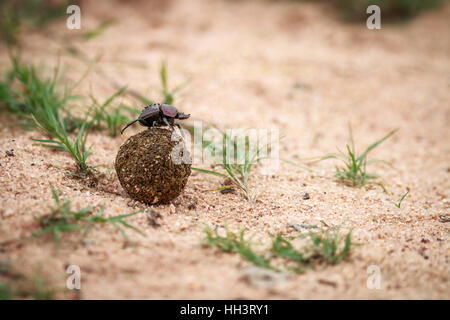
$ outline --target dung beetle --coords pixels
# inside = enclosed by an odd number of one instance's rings
[[[129,123],[122,129],[121,134],[131,125],[138,121],[142,125],[148,127],[168,125],[173,131],[174,129],[174,125],[178,127],[183,137],[184,135],[180,125],[173,120],[178,119],[183,120],[189,118],[191,114],[185,114],[177,110],[174,106],[167,104],[153,104],[146,107],[141,113],[138,118],[134,120]]]

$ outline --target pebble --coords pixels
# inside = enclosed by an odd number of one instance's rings
[[[302,197],[305,201],[306,200],[310,199],[310,196],[308,192],[304,192],[302,195]]]
[[[247,282],[251,285],[256,287],[265,288],[271,288],[285,282],[289,279],[288,275],[282,273],[278,273],[273,271],[256,267],[249,267],[243,271],[243,275],[242,275],[241,279]]]
[[[155,227],[159,227],[160,225],[157,220],[157,219],[162,218],[161,214],[157,211],[153,209],[151,209],[147,211],[147,217],[150,224]]]
[[[300,224],[294,223],[288,224],[292,227],[298,231],[302,231],[302,229],[311,229],[319,227],[317,225],[305,222]]]
[[[88,246],[93,244],[95,242],[91,239],[86,238],[82,240],[83,245]]]

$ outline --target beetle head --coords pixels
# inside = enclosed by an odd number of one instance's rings
[[[178,112],[177,114],[177,118],[181,120],[186,119],[190,117],[190,114],[185,114],[182,112]]]

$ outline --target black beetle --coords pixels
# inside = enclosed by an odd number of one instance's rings
[[[129,123],[122,129],[121,134],[123,133],[126,128],[138,121],[142,125],[148,127],[168,125],[173,131],[175,124],[179,129],[184,138],[183,132],[179,124],[173,120],[178,119],[183,120],[189,118],[191,114],[184,114],[183,112],[179,112],[174,106],[167,104],[153,104],[146,107],[141,113],[138,118],[134,120]]]

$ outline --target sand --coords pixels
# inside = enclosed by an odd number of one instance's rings
[[[333,180],[335,161],[319,162],[309,172],[283,162],[275,174],[266,176],[257,167],[249,183],[260,194],[256,202],[250,202],[239,192],[224,194],[207,190],[219,187],[223,181],[216,177],[193,172],[182,195],[171,204],[154,207],[161,215],[159,228],[153,227],[146,216],[151,207],[132,201],[121,188],[114,171],[114,160],[121,143],[143,128],[136,125],[120,137],[111,138],[101,133],[90,134],[88,141],[94,151],[88,162],[106,172],[97,187],[89,187],[56,168],[73,169],[73,160],[65,154],[37,146],[31,139],[44,137],[40,132],[4,127],[15,119],[2,115],[0,135],[0,258],[9,260],[22,271],[31,274],[38,268],[56,288],[65,288],[67,264],[81,267],[81,291],[77,297],[86,299],[450,299],[450,258],[449,223],[440,221],[439,216],[450,214],[450,37],[450,6],[427,12],[408,23],[394,25],[382,24],[382,30],[367,30],[364,24],[343,24],[328,6],[290,1],[192,1],[137,1],[133,7],[121,0],[112,5],[108,1],[82,2],[82,31],[67,31],[64,21],[52,23],[45,31],[34,31],[23,36],[23,60],[55,66],[59,52],[62,64],[68,65],[68,83],[76,82],[86,69],[85,64],[60,52],[62,44],[78,46],[92,58],[101,55],[98,65],[108,76],[150,96],[161,98],[158,70],[162,58],[167,61],[171,86],[190,80],[176,98],[175,105],[196,120],[204,120],[222,128],[277,128],[284,137],[279,144],[282,158],[300,162],[303,158],[327,154],[345,146],[350,122],[360,150],[397,127],[399,131],[369,156],[391,162],[394,168],[378,164],[370,168],[382,176],[387,193],[377,186],[351,188]],[[291,223],[321,222],[353,228],[353,240],[364,245],[355,247],[348,260],[337,265],[296,274],[277,276],[269,283],[251,280],[258,272],[240,257],[201,247],[204,226],[221,227],[226,225],[233,231],[245,228],[262,242],[278,232],[295,235]],[[51,184],[61,190],[72,202],[74,208],[106,205],[105,214],[110,216],[145,210],[128,220],[145,232],[146,237],[129,232],[136,244],[125,246],[120,233],[110,226],[96,226],[88,236],[67,235],[57,253],[51,238],[45,237],[17,244],[38,229],[36,218],[47,213],[52,205]],[[92,71],[77,92],[88,94],[90,89],[101,99],[111,95],[114,90],[109,82]],[[79,35],[110,17],[116,22],[94,41],[82,41]],[[369,265],[381,271],[380,289],[368,289]],[[8,67],[6,51],[1,49],[2,71]],[[407,190],[411,190],[399,209],[394,205]],[[65,294],[59,290],[55,297],[64,298]],[[12,148],[15,156],[5,155]],[[308,191],[310,199],[301,198]]]

